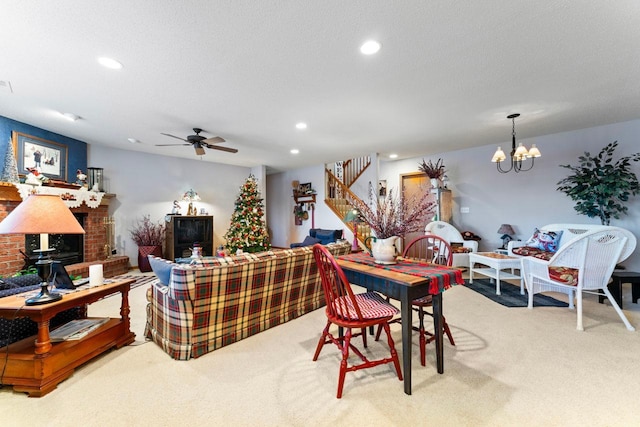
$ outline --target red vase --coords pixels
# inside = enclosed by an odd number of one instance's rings
[[[155,245],[153,246],[139,246],[138,257],[138,267],[141,272],[148,272],[152,271],[147,255],[152,255],[162,257],[162,245]]]

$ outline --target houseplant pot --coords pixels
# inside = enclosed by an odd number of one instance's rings
[[[152,270],[148,260],[148,254],[163,257],[162,248],[165,238],[165,226],[163,222],[153,223],[148,215],[137,221],[134,227],[130,229],[131,237],[138,246],[138,267],[141,272],[148,272]]]
[[[163,257],[162,245],[151,245],[147,246],[138,246],[138,267],[141,272],[148,272],[152,271],[148,258],[148,255],[153,255],[159,257]]]

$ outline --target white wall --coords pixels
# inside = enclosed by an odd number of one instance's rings
[[[614,159],[639,152],[640,120],[533,138],[518,138],[518,142],[522,142],[528,147],[535,142],[543,154],[529,172],[501,174],[497,172],[495,164],[489,162],[498,144],[507,152],[510,146],[510,133],[506,132],[504,141],[497,141],[494,145],[424,156],[425,160],[442,158],[446,167],[454,202],[452,223],[460,230],[469,230],[482,237],[480,250],[492,250],[503,244],[497,231],[501,223],[510,223],[516,231],[515,238],[525,240],[531,236],[534,227],[552,223],[581,223],[600,224],[599,219],[577,214],[573,208],[574,204],[565,194],[556,190],[557,182],[569,175],[570,171],[558,165],[563,164],[576,165],[580,155],[588,151],[594,156],[607,144],[617,140],[619,144]],[[380,161],[379,179],[386,179],[390,188],[398,188],[400,174],[418,171],[418,166],[424,157],[396,161]],[[290,197],[290,179],[304,180],[305,169],[277,175],[269,176],[268,183],[270,197],[283,204],[286,199],[278,193],[284,191]],[[618,220],[612,219],[611,225],[624,227],[640,238],[640,195],[630,199],[628,215]],[[279,216],[271,216],[270,228],[281,230],[293,224],[292,205],[290,211],[282,210]],[[335,224],[337,217],[327,209],[320,209],[324,203],[319,203],[316,215],[316,225]],[[640,271],[640,256],[638,250],[623,264],[630,270]],[[279,240],[283,246],[293,241],[301,241],[305,234],[299,232],[292,241],[290,234],[282,233]],[[640,176],[640,164],[631,163],[632,170]],[[469,213],[461,214],[460,207],[469,207]],[[316,179],[323,179],[318,171]]]
[[[187,203],[180,201],[183,193],[192,187],[200,196],[203,201],[194,203],[198,209],[203,208],[214,217],[214,246],[224,243],[223,236],[228,228],[235,201],[242,185],[251,172],[249,168],[128,151],[89,145],[88,162],[89,167],[104,167],[105,183],[105,190],[116,195],[111,201],[109,212],[114,216],[116,224],[115,229],[117,254],[129,256],[132,265],[137,265],[137,246],[130,238],[129,232],[136,220],[147,214],[154,221],[163,220],[166,214],[171,212],[174,200],[179,200],[182,207],[182,213],[186,215]]]

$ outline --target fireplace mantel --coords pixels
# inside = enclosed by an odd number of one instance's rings
[[[0,202],[7,201],[21,202],[22,200],[18,188],[13,183],[5,182],[0,182]],[[100,206],[108,206],[112,198],[115,198],[116,194],[106,193],[101,197]],[[80,194],[87,191],[75,189],[70,189],[65,187],[64,190],[65,193],[74,194]]]

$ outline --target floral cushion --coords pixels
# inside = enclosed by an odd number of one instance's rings
[[[573,268],[557,266],[550,266],[548,269],[550,278],[555,281],[561,282],[567,285],[572,286],[577,286],[578,282],[578,270]]]
[[[518,247],[513,249],[513,253],[522,256],[530,256],[547,261],[551,259],[554,254],[553,252],[545,251],[537,248],[526,246],[522,247]]]
[[[545,232],[541,231],[536,227],[533,234],[529,240],[525,244],[525,246],[541,249],[541,250],[551,252],[556,252],[558,248],[560,239],[562,235],[563,231],[549,231]]]

